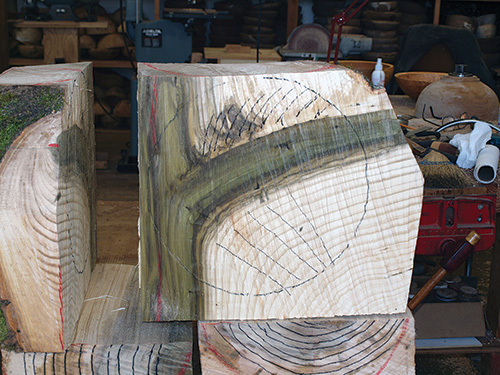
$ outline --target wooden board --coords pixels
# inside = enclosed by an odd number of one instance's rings
[[[78,29],[74,28],[62,29],[58,29],[44,28],[44,34],[42,43],[44,47],[44,64],[53,64],[59,62],[74,63],[80,61],[80,54],[78,33]]]
[[[183,323],[157,323],[153,324],[143,323],[139,306],[138,271],[137,266],[98,264],[95,269],[85,298],[84,305],[73,342],[63,353],[24,353],[2,350],[2,370],[4,375],[10,374],[14,375],[25,374],[41,375],[80,374],[86,375],[107,374],[192,374],[192,338],[193,332],[191,322]]]
[[[138,201],[109,201],[97,200],[98,245],[98,263],[114,263],[134,265],[138,265],[138,245],[139,241],[137,228],[139,215]]]
[[[85,299],[83,308],[73,342],[77,344],[94,344],[105,345],[128,344],[167,344],[174,341],[192,343],[192,331],[191,322],[161,323],[150,324],[143,322],[139,293],[138,272],[138,266],[111,264],[97,264],[92,277]]]
[[[0,163],[0,289],[1,299],[7,301],[4,311],[10,328],[15,334],[19,344],[25,351],[62,351],[71,343],[96,255],[94,141],[91,86],[92,82],[91,66],[87,63],[37,67],[13,68],[0,75],[0,85],[17,87],[31,85],[59,87],[64,90],[64,105],[62,111],[43,118],[27,127],[14,141]]]
[[[438,302],[436,303],[421,303],[413,312],[415,320],[415,333],[417,339],[453,338],[464,337],[483,337],[485,333],[484,310],[484,302],[469,302],[465,303],[457,302],[448,302],[442,303]]]
[[[36,21],[14,20],[8,20],[14,27],[23,28],[57,28],[61,29],[76,28],[89,28],[96,29],[103,28],[107,27],[108,22],[104,21],[84,21],[80,22],[68,21]]]
[[[361,75],[340,66],[308,62],[237,65],[141,64],[139,71],[139,134],[141,237],[141,269],[144,316],[147,320],[189,320],[301,318],[347,315],[400,313],[405,312],[421,206],[423,178],[402,133],[384,90],[373,90]]]
[[[241,46],[241,49],[238,50],[233,47],[227,48],[204,47],[204,54],[206,59],[216,59],[220,63],[248,63],[255,62],[257,57],[257,50],[253,48],[244,48],[248,46]],[[274,49],[259,49],[259,61],[281,61],[281,57]]]
[[[391,374],[396,375],[415,374],[414,356],[415,352],[414,338],[415,338],[413,317],[409,311],[404,314],[337,318],[327,320],[323,319],[286,321],[220,322],[199,322],[199,337],[202,373],[210,375],[223,374],[366,374]]]

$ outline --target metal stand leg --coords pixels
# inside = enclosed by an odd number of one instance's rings
[[[467,258],[467,259],[465,263],[465,267],[464,276],[469,277],[471,276],[472,271],[473,253]]]

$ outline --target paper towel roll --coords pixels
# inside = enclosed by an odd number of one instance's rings
[[[484,184],[492,183],[495,179],[500,155],[500,150],[495,146],[487,144],[479,153],[477,159],[476,165],[474,169],[474,176],[476,180]]]

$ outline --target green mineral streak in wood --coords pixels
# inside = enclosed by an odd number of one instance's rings
[[[24,128],[50,113],[60,111],[64,103],[64,90],[56,88],[37,86],[18,86],[16,87],[4,86],[0,88],[0,161],[11,144]]]
[[[161,207],[162,212],[143,212],[151,218],[162,216],[162,223],[157,227],[161,240],[162,276],[157,275],[158,268],[142,268],[144,275],[148,271],[146,284],[142,286],[145,294],[156,290],[158,279],[162,279],[161,288],[162,301],[173,308],[168,309],[170,314],[162,315],[162,319],[173,320],[204,319],[201,315],[203,298],[199,296],[203,274],[198,246],[210,222],[218,220],[220,213],[215,214],[216,209],[230,204],[243,205],[245,199],[257,199],[267,190],[279,189],[281,179],[291,183],[305,172],[310,173],[320,169],[326,163],[337,163],[340,169],[351,163],[364,161],[390,147],[404,143],[398,122],[391,111],[380,111],[358,116],[320,119],[290,127],[231,149],[216,158],[204,162],[200,159],[178,179],[173,178],[180,173],[166,174],[169,164],[162,162],[155,165],[156,170],[150,169],[151,179],[158,181],[157,192],[151,191],[147,192],[149,199],[155,200],[155,205],[150,207]],[[187,145],[185,126],[180,120],[169,125],[168,134],[172,136],[164,139],[161,146],[164,151],[175,149],[178,144]],[[156,256],[152,253],[147,256],[150,261]],[[148,312],[146,307],[146,317],[156,309]],[[186,157],[181,154],[180,158],[186,161]]]

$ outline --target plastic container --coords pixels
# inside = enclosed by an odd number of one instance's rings
[[[374,86],[377,87],[384,87],[385,83],[385,74],[383,70],[382,62],[382,58],[377,58],[377,62],[375,66],[375,70],[372,73],[371,79]]]

